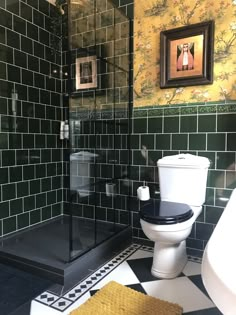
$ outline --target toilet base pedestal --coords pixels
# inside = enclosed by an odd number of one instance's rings
[[[159,278],[164,278],[168,279],[177,277],[182,271],[187,262],[186,246],[186,242],[185,240],[180,243],[176,244],[172,244],[156,242],[154,248],[153,264],[151,271],[152,275]]]

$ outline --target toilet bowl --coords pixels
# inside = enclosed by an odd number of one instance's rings
[[[149,239],[155,243],[153,261],[151,272],[154,276],[161,278],[175,278],[181,273],[187,261],[186,246],[186,239],[190,234],[194,223],[202,210],[202,205],[205,201],[207,174],[210,163],[208,159],[204,157],[195,156],[190,154],[181,154],[176,156],[165,157],[158,161],[160,190],[161,200],[151,199],[146,202],[141,202],[140,213],[140,222],[144,233]]]

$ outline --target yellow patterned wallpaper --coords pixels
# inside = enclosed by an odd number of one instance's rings
[[[235,100],[236,95],[236,0],[199,0],[195,1],[189,0],[144,0],[146,1],[135,0],[134,41],[134,106],[158,105],[188,103]],[[214,82],[210,85],[204,85],[164,89],[160,89],[159,79],[160,71],[160,32],[166,30],[210,20],[215,20],[214,59]]]

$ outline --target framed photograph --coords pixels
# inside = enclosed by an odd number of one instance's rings
[[[213,84],[213,61],[214,39],[214,21],[209,21],[164,31],[160,32],[160,88],[185,87],[183,86]]]
[[[75,64],[76,71],[75,75],[76,79],[76,90],[93,89],[97,88],[98,83],[97,76],[97,56],[95,55],[91,55],[93,56],[89,56],[76,58],[76,66]]]

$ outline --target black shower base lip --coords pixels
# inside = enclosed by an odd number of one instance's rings
[[[20,269],[34,274],[41,277],[48,279],[56,283],[63,285],[76,279],[76,281],[82,280],[86,276],[93,270],[95,270],[98,268],[108,260],[125,248],[132,242],[132,231],[131,227],[126,227],[125,229],[119,232],[95,247],[89,250],[85,253],[73,261],[68,263],[63,264],[59,267],[55,267],[51,265],[44,264],[32,259],[28,259],[20,257],[11,253],[0,251],[0,262]]]

